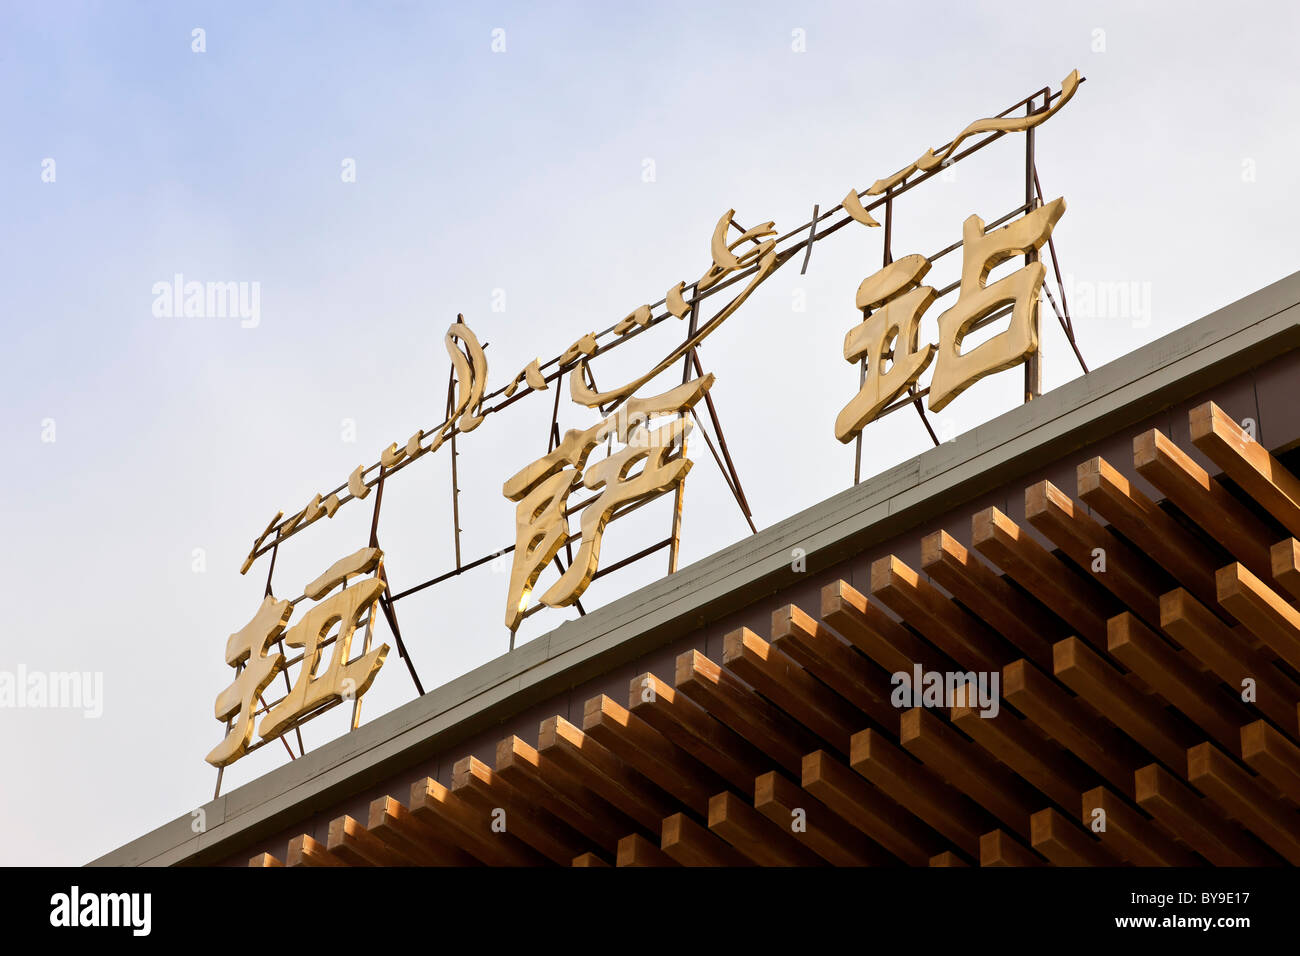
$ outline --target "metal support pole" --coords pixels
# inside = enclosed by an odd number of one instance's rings
[[[265,597],[273,596],[272,583],[272,578],[278,552],[278,542],[272,546],[271,558],[268,569],[268,575],[265,590]],[[300,755],[305,754],[305,749],[302,738],[300,727],[295,726],[295,733],[298,744]],[[292,687],[286,668],[281,670],[287,691],[291,691]],[[282,636],[277,642],[280,653],[284,655],[284,645]],[[291,759],[294,757],[290,750]],[[289,747],[286,742],[286,750]]]
[[[810,231],[806,246],[804,259],[800,271],[800,275],[805,275],[809,262],[813,245],[817,238],[816,230],[819,213],[819,204],[814,204],[810,227]]]
[[[450,439],[450,453],[452,489],[454,540],[456,567],[461,568],[461,548],[459,518],[459,494],[457,460],[458,455],[456,445],[457,429],[452,428]],[[446,417],[450,418],[453,409],[454,365],[449,372],[449,380]]]
[[[670,541],[668,561],[668,573],[673,575],[677,571],[680,545],[685,479],[684,478],[677,483],[675,491],[673,515],[671,521]],[[683,362],[682,383],[689,382],[693,361],[698,361],[695,348],[687,352]],[[687,335],[687,342],[696,334],[698,319],[698,304],[692,306]],[[685,458],[687,446],[687,437],[684,429],[681,440],[681,456]],[[686,417],[684,413],[679,413],[679,421],[684,422]]]
[[[758,533],[752,518],[752,512],[740,482],[739,476],[729,452],[718,414],[711,394],[707,391],[704,396],[707,409],[719,442],[719,447],[726,464],[726,474],[730,476],[729,484],[734,490],[735,495],[752,533]],[[697,375],[702,377],[704,373],[697,353],[693,351],[692,358]],[[711,447],[711,442],[705,430],[704,434]]]
[[[1043,345],[1037,306],[1035,305],[1032,316],[1038,347],[1027,359],[1025,365],[1024,401],[1029,402],[1041,395],[1042,385],[1042,366],[1041,357]],[[1025,199],[1027,214],[1036,208],[1036,201],[1034,185],[1034,130],[1031,126],[1026,132],[1025,155]],[[1036,250],[1031,249],[1025,256],[1025,265],[1035,263],[1038,257]],[[1035,112],[1034,106],[1036,96],[1030,98],[1025,107],[1027,116]]]
[[[1059,262],[1054,243],[1054,237],[1049,235],[1048,242],[1049,253],[1052,261],[1054,275],[1061,298],[1061,308],[1058,314],[1061,323],[1082,370],[1086,375],[1090,371],[1077,343],[1069,310],[1068,303],[1061,276]],[[1041,205],[1044,200],[1043,192],[1035,165],[1033,175],[1037,204]]]
[[[892,251],[892,204],[893,192],[892,188],[886,190],[883,252],[882,257],[882,267],[887,267],[893,262]],[[863,439],[861,430],[859,430],[855,440],[855,454],[854,485],[861,482],[861,467]],[[860,362],[860,375],[859,384],[860,390],[865,383],[867,372],[865,356]],[[864,319],[870,314],[864,311]]]
[[[367,621],[361,657],[369,653],[372,643],[375,616],[373,604],[367,617]],[[359,725],[359,719],[362,696],[358,695],[353,698],[353,709],[350,726],[350,730],[356,730]],[[382,558],[376,571],[377,575],[383,577]]]

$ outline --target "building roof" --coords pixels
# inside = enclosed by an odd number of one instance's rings
[[[523,796],[563,823],[515,849],[557,861],[573,846],[606,863],[705,858],[822,861],[812,838],[790,843],[762,827],[795,798],[825,809],[840,838],[823,841],[893,858],[1018,859],[1054,853],[1181,861],[1189,853],[1257,854],[1261,840],[1300,851],[1300,839],[1274,817],[1281,790],[1266,775],[1276,754],[1296,751],[1296,697],[1288,699],[1290,725],[1274,697],[1242,705],[1224,690],[1224,647],[1262,671],[1283,697],[1296,687],[1288,663],[1286,586],[1259,554],[1291,533],[1285,468],[1257,457],[1263,448],[1281,454],[1300,441],[1300,410],[1294,400],[1300,338],[1300,273],[1296,273],[925,453],[517,648],[204,806],[207,829],[196,835],[188,813],[93,862],[97,865],[177,865],[246,860],[261,848],[280,860],[318,852],[342,860],[434,861],[495,852],[466,834],[462,810],[492,808]],[[965,670],[1000,672],[1004,699],[1025,718],[985,719],[945,709],[892,711],[872,703],[879,677],[918,655]],[[1195,826],[1173,841],[1161,824],[1187,810],[1187,781],[1236,808],[1234,828],[1207,851]],[[1107,809],[1115,834],[1102,846],[1080,829],[1077,793]],[[1159,558],[1168,536],[1140,541],[1142,520],[1195,546],[1179,567]],[[1096,733],[1111,740],[1087,760],[1092,734],[1055,722],[1058,711],[1103,722]],[[698,709],[728,732],[699,751],[702,730],[680,730]],[[1078,568],[1101,541],[1114,570],[1089,582]],[[656,677],[656,698],[639,705],[627,682]],[[1260,444],[1246,449],[1233,431],[1251,417]],[[1253,736],[1231,747],[1232,722],[1240,718]],[[872,837],[864,806],[891,823]],[[1111,468],[1093,464],[1081,486],[1074,467],[1101,457]],[[1165,811],[1132,808],[1141,790]],[[784,624],[755,626],[774,610],[785,612]],[[1189,687],[1217,694],[1199,707]],[[473,752],[495,752],[495,770]],[[842,682],[860,670],[861,688]],[[1144,435],[1136,462],[1130,445]]]

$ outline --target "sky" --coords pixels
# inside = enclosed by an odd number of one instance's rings
[[[1077,69],[1086,79],[1073,100],[1035,133],[1043,195],[1068,202],[1054,236],[1081,351],[1093,369],[1296,270],[1299,177],[1294,46],[1300,15],[1293,4],[1098,3],[805,4],[77,3],[0,3],[0,356],[0,593],[9,612],[0,640],[2,674],[88,674],[103,689],[95,707],[0,706],[0,817],[10,822],[0,864],[81,864],[211,800],[216,771],[202,759],[224,734],[212,702],[234,673],[224,660],[226,637],[254,617],[266,583],[266,559],[238,574],[253,540],[277,511],[292,514],[392,443],[442,422],[449,365],[442,338],[459,313],[487,346],[489,390],[705,271],[718,217],[791,229],[959,132]],[[806,274],[786,263],[699,350],[721,421],[759,530],[852,485],[854,452],[833,435],[835,415],[857,391],[857,369],[842,357],[858,284],[881,266],[882,232],[853,225],[816,244]],[[507,652],[505,561],[397,603],[403,635],[426,690]],[[553,391],[493,416],[458,442],[462,547],[467,561],[514,543],[514,509],[500,485],[544,452]],[[970,214],[991,222],[1023,202],[1023,135],[1007,137],[895,202],[893,254],[931,253],[958,240]],[[454,566],[447,449],[414,463],[386,486],[379,534],[396,591]],[[683,568],[744,537],[749,530],[697,434],[683,502]],[[354,502],[287,543],[276,560],[275,593],[289,599],[336,559],[367,543],[370,503]],[[931,419],[945,441],[1015,406],[1024,378],[1016,369],[986,379]],[[157,290],[176,279],[244,285],[247,316],[167,316]],[[931,447],[917,416],[903,411],[866,428],[865,479]],[[602,387],[646,371],[680,340],[681,324],[664,325],[592,366]],[[607,527],[601,563],[611,563],[666,536],[670,497]],[[594,582],[582,600],[589,611],[667,572],[663,553]],[[362,703],[363,722],[413,698],[413,683],[394,651]],[[1050,309],[1043,308],[1043,376],[1049,390],[1081,374]],[[289,760],[279,743],[250,754],[225,772],[226,791]],[[347,730],[342,707],[302,729],[309,750]],[[549,608],[525,621],[521,643],[577,615]],[[562,395],[560,427],[586,428],[599,418]],[[959,254],[940,259],[927,281],[942,287],[958,277]],[[943,300],[922,321],[922,341],[933,341]]]

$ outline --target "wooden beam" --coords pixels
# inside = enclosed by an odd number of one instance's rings
[[[950,785],[996,816],[1016,833],[1026,837],[1029,833],[1029,818],[1039,800],[1031,786],[930,711],[918,706],[905,712],[901,721],[900,744]]]
[[[771,760],[750,743],[723,724],[684,694],[680,694],[668,683],[647,672],[632,678],[629,684],[629,710],[659,732],[669,741],[707,767],[744,795],[751,796],[754,777],[770,768]]]
[[[888,702],[891,694],[890,675],[819,621],[794,605],[786,605],[773,612],[771,630],[773,646],[787,654],[807,671],[864,713],[873,721],[891,733],[897,733],[899,711]]]
[[[1245,831],[1225,818],[1220,810],[1158,764],[1151,764],[1135,772],[1135,788],[1137,802],[1167,836],[1181,840],[1215,866],[1250,866],[1275,865],[1281,861]]]
[[[1030,818],[1031,843],[1032,849],[1056,866],[1065,867],[1100,866],[1118,866],[1122,862],[1086,831],[1054,809],[1048,808],[1035,812]]]
[[[1116,732],[1108,722],[1099,719],[1093,712],[1025,659],[1006,665],[1002,674],[1003,698],[1033,723],[1108,781],[1126,793],[1131,793],[1133,769],[1145,762],[1143,751],[1127,738]]]
[[[805,866],[822,865],[822,860],[732,792],[724,791],[711,798],[708,815],[708,827],[752,862],[761,866]]]
[[[1283,805],[1267,793],[1256,780],[1213,744],[1206,742],[1188,750],[1188,777],[1193,786],[1202,791],[1231,817],[1244,826],[1293,865],[1300,865],[1300,817],[1290,808]]]
[[[1010,585],[998,574],[977,558],[963,545],[945,531],[939,530],[922,539],[922,568],[930,577],[1011,642],[1027,657],[1041,667],[1049,668],[1051,657],[1049,638],[1059,631],[1060,625],[1053,615]]]
[[[611,865],[595,853],[587,852],[580,855],[574,858],[571,865],[575,868],[607,868]]]
[[[1069,638],[1054,645],[1054,676],[1110,718],[1123,731],[1171,768],[1181,770],[1186,749],[1196,741],[1197,731],[1177,719],[1156,701],[1138,692],[1123,680],[1123,675],[1077,638]]]
[[[1026,518],[1032,526],[1058,546],[1080,569],[1144,619],[1156,623],[1159,618],[1159,594],[1166,590],[1166,579],[1148,559],[1134,551],[1114,534],[1091,517],[1067,495],[1049,481],[1043,480],[1025,490]]]
[[[957,868],[970,866],[964,860],[955,853],[951,851],[945,851],[932,857],[928,862],[928,866],[940,868]]]
[[[889,865],[895,859],[806,790],[772,770],[756,778],[754,808],[832,866],[868,866]]]
[[[577,781],[518,736],[503,738],[497,745],[494,769],[515,791],[532,804],[550,814],[607,851],[612,851],[618,841],[634,824],[629,817],[580,785]]]
[[[1079,465],[1076,473],[1078,496],[1092,509],[1103,516],[1113,527],[1141,548],[1154,561],[1204,602],[1213,604],[1215,592],[1212,569],[1216,562],[1213,555],[1203,542],[1137,488],[1121,473],[1102,458],[1096,457]]]
[[[908,865],[921,866],[945,844],[942,837],[862,777],[824,751],[816,751],[805,756],[801,775],[802,787],[851,825]]]
[[[667,867],[680,865],[671,857],[639,834],[631,834],[618,841],[616,852],[616,867]]]
[[[960,705],[951,709],[951,722],[984,749],[1055,802],[1066,807],[1072,807],[1077,801],[1079,794],[1095,784],[1098,774],[1040,732],[1031,721],[1020,719],[1007,709],[1002,709],[994,716],[983,716],[976,707]]]
[[[814,735],[795,725],[775,706],[762,699],[747,685],[696,650],[688,650],[676,659],[675,684],[677,690],[689,697],[758,748],[777,764],[794,773],[799,773],[803,754],[819,748]]]
[[[254,868],[270,868],[283,867],[284,863],[268,852],[264,852],[250,858],[248,866]]]
[[[1111,655],[1140,676],[1159,693],[1206,732],[1226,746],[1236,750],[1240,727],[1251,720],[1251,714],[1238,700],[1227,693],[1219,680],[1194,666],[1192,654],[1177,650],[1128,611],[1108,620],[1108,649]]]
[[[811,676],[792,659],[747,628],[741,628],[725,635],[722,665],[838,752],[847,755],[850,736],[865,726],[862,712]]]
[[[381,796],[370,803],[367,831],[395,852],[422,866],[465,866],[478,865],[479,861],[459,847],[438,841],[429,829],[412,816],[404,805],[390,796]]]
[[[591,841],[534,804],[511,786],[487,764],[471,755],[458,760],[453,766],[451,791],[486,812],[491,825],[503,826],[505,832],[512,834],[554,863],[563,866],[569,865],[574,857],[593,848]]]
[[[1098,787],[1083,794],[1081,800],[1081,824],[1091,832],[1098,833],[1103,845],[1118,857],[1136,866],[1196,866],[1201,864],[1194,856],[1166,836],[1146,818],[1105,787]],[[1104,820],[1104,829],[1098,830],[1094,824]],[[1101,811],[1105,816],[1097,817],[1095,811]]]
[[[434,779],[426,777],[413,783],[410,790],[409,809],[438,839],[447,844],[461,846],[486,864],[494,866],[539,866],[547,862],[544,857],[509,833],[496,833],[491,830],[490,814],[467,802]]]
[[[1206,402],[1189,412],[1190,437],[1194,445],[1214,462],[1248,494],[1294,535],[1300,535],[1300,481],[1283,465],[1213,402]]]
[[[343,867],[349,865],[331,852],[326,847],[307,834],[300,834],[289,841],[285,863],[289,867]]]
[[[604,694],[586,700],[582,731],[609,749],[614,755],[700,815],[707,813],[708,798],[726,784],[722,778],[671,742],[644,720]]]
[[[409,866],[415,863],[411,858],[392,849],[367,831],[361,823],[347,814],[333,819],[328,828],[327,850],[351,866]]]
[[[978,620],[950,600],[896,556],[888,555],[873,562],[870,568],[870,596],[888,607],[956,663],[969,670],[995,670],[1013,656],[1008,645]]]
[[[1105,647],[1105,608],[1108,602],[1104,591],[1093,582],[1084,578],[1046,549],[997,508],[987,508],[972,517],[972,545],[1093,645]]]
[[[900,805],[906,808],[973,858],[978,856],[979,835],[996,825],[996,818],[966,795],[945,782],[936,772],[895,746],[878,733],[868,730],[853,736],[850,766]]]
[[[841,579],[822,588],[820,615],[822,621],[840,634],[890,674],[902,671],[910,673],[914,663],[921,663],[931,669],[950,670],[951,661],[937,650],[896,622]]]
[[[1269,649],[1293,668],[1300,668],[1300,612],[1241,563],[1234,563],[1217,570],[1216,581],[1219,603],[1263,641]]]
[[[1260,720],[1240,727],[1240,744],[1242,757],[1253,770],[1273,785],[1282,796],[1294,806],[1300,806],[1300,748],[1265,721]]]
[[[1167,498],[1211,537],[1259,575],[1269,574],[1268,545],[1278,536],[1158,429],[1153,429],[1136,437],[1133,444],[1134,464],[1140,474],[1163,492]]]
[[[1240,696],[1248,679],[1256,687],[1257,697],[1253,706],[1281,726],[1294,726],[1296,717],[1295,702],[1300,699],[1300,688],[1274,666],[1264,654],[1248,645],[1241,635],[1225,625],[1185,589],[1178,589],[1161,596],[1161,628],[1182,645],[1185,650],[1201,660]]]
[[[580,783],[657,835],[663,818],[678,809],[673,800],[641,774],[631,769],[600,743],[557,715],[543,721],[539,729],[538,750],[549,757]]]
[[[661,849],[683,866],[719,867],[752,865],[749,859],[717,835],[680,812],[664,819],[662,824]]]
[[[1044,860],[1001,829],[982,834],[979,840],[979,858],[981,867],[1023,867],[1044,866]]]
[[[1273,580],[1288,594],[1293,601],[1300,601],[1300,541],[1293,537],[1275,543],[1270,550],[1270,563]]]

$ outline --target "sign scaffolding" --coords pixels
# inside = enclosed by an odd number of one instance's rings
[[[346,481],[287,518],[279,511],[252,546],[240,573],[270,553],[264,602],[251,622],[228,639],[226,658],[236,676],[216,700],[216,718],[226,724],[226,738],[206,757],[217,769],[217,795],[225,766],[279,737],[292,760],[304,753],[301,724],[347,700],[352,702],[351,728],[359,726],[361,697],[386,659],[388,645],[373,646],[376,610],[382,615],[419,696],[425,692],[398,624],[396,603],[508,554],[512,563],[505,616],[511,650],[521,622],[544,607],[572,606],[585,615],[581,597],[592,581],[665,550],[670,575],[679,565],[688,433],[697,428],[751,532],[758,530],[726,440],[698,347],[775,271],[802,252],[801,275],[808,269],[813,246],[852,223],[883,230],[882,268],[862,281],[855,300],[862,320],[845,335],[844,357],[859,368],[859,390],[834,421],[837,439],[854,443],[854,484],[862,481],[862,431],[868,423],[907,406],[913,407],[934,444],[940,441],[928,417],[986,375],[1024,364],[1024,402],[1041,394],[1039,291],[1045,294],[1083,373],[1089,372],[1074,335],[1052,232],[1065,210],[1064,199],[1046,200],[1035,163],[1035,129],[1069,102],[1083,80],[1075,71],[1054,92],[1046,86],[992,117],[975,121],[950,141],[861,192],[851,189],[841,203],[781,235],[770,221],[744,229],[730,209],[719,219],[710,244],[712,263],[698,281],[680,283],[602,331],[587,333],[545,364],[535,359],[504,385],[488,392],[487,342],[482,344],[460,315],[444,338],[451,362],[444,421],[385,448],[375,464],[357,467]],[[465,562],[462,558],[457,438],[530,394],[554,389],[545,455],[526,465],[503,484],[503,496],[516,503],[516,538],[513,544]],[[1016,131],[1025,133],[1023,201],[989,224],[972,214],[963,224],[962,239],[930,255],[894,256],[895,202],[946,168]],[[378,533],[384,485],[404,468],[449,444],[454,566],[397,592],[390,584]],[[279,547],[306,528],[375,493],[368,546],[334,563],[291,602],[275,599],[272,581]],[[590,363],[672,319],[685,322],[684,338],[644,375],[602,392]],[[667,537],[602,568],[598,560],[606,525],[672,492],[673,504]],[[560,397],[566,379],[571,400],[603,416],[590,428],[560,431]],[[963,251],[961,278],[939,290],[920,283],[935,261],[959,249]],[[939,343],[919,345],[918,324],[933,302],[955,292],[957,302],[938,316]],[[657,395],[641,396],[638,390],[681,362],[681,384]],[[963,352],[963,338],[1004,318],[1006,329]],[[1023,257],[1023,267],[991,284],[987,278],[996,264]],[[530,607],[534,586],[549,566],[560,575]],[[284,676],[285,695],[268,704],[264,695],[278,673]],[[1057,294],[1048,286],[1042,251],[1050,258]],[[726,292],[725,303],[705,320],[712,298]],[[317,602],[285,631],[299,604]],[[329,667],[317,674],[323,651],[333,645]],[[918,388],[918,378],[933,364],[931,383]],[[352,654],[353,635],[361,629],[360,653]],[[592,494],[570,504],[580,485]],[[287,659],[285,645],[302,651]],[[605,457],[588,460],[603,445]],[[286,738],[294,731],[297,754]]]

